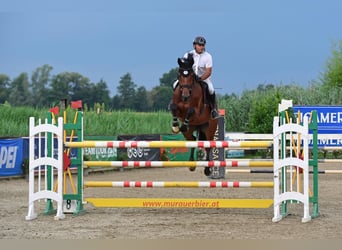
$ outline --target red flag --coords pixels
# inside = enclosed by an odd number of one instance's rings
[[[57,115],[59,114],[59,108],[60,107],[56,106],[52,108],[51,107],[49,111],[54,114]]]
[[[71,108],[75,109],[82,108],[82,100],[77,100],[79,101],[71,101]]]
[[[63,168],[65,172],[70,166],[71,162],[70,158],[66,152],[63,152]]]

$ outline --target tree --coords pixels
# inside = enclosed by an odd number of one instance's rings
[[[32,105],[36,107],[49,107],[50,105],[50,99],[49,101],[50,93],[49,85],[50,83],[50,72],[52,71],[53,67],[46,64],[41,67],[39,67],[32,73],[31,80],[31,89],[33,100]]]
[[[81,75],[81,74],[74,72],[64,72],[60,73],[53,77],[51,84],[52,90],[52,95],[51,97],[54,102],[61,99],[65,99],[69,102],[73,100],[81,100],[86,103],[93,105],[95,103],[88,103],[91,102],[93,93],[91,91],[93,86],[90,82],[88,78]]]
[[[148,97],[146,88],[143,86],[139,87],[138,87],[137,91],[136,89],[135,102],[134,109],[141,112],[144,111],[148,111],[150,110],[150,106],[148,101]]]
[[[159,79],[160,83],[160,85],[153,88],[149,94],[150,94],[151,104],[153,110],[167,110],[171,99],[172,99],[173,90],[172,89],[173,83],[177,80],[178,74],[178,68],[173,68],[168,72],[163,74],[161,78]]]
[[[159,80],[160,82],[160,86],[163,86],[172,87],[172,86],[176,79],[177,81],[178,73],[178,68],[172,68],[168,73],[164,73],[160,79]]]
[[[31,103],[31,95],[29,89],[29,83],[28,74],[26,73],[21,73],[18,77],[13,80],[10,87],[9,101],[11,105],[16,106],[23,106],[30,105]]]
[[[5,103],[3,102],[8,101],[9,90],[10,84],[10,79],[7,75],[3,74],[0,74],[0,103]]]
[[[115,110],[119,110],[120,108],[120,99],[121,99],[119,95],[115,95],[115,97],[114,95],[111,101],[111,107]]]
[[[241,126],[239,131],[249,132],[250,125],[249,124],[249,115],[252,109],[254,98],[255,100],[255,91],[249,91],[246,90],[245,92],[244,90],[240,99],[240,105],[239,103],[240,112],[239,119],[241,122]]]
[[[119,85],[117,88],[117,91],[120,98],[119,103],[119,109],[132,109],[134,108],[135,98],[135,91],[136,85],[132,80],[131,74],[130,73],[126,73],[125,75],[120,78]]]
[[[218,100],[218,106],[225,109],[225,123],[226,123],[225,127],[227,131],[234,132],[244,131],[245,124],[247,123],[242,112],[241,106],[241,102],[238,96],[234,94],[230,95],[227,95],[223,96],[219,99]]]
[[[321,75],[320,82],[322,83],[321,94],[322,92],[322,97],[321,101],[328,105],[338,105],[342,104],[342,97],[341,99],[342,91],[342,41],[333,44],[332,49],[332,55],[328,59],[326,63],[326,67],[325,71]]]
[[[251,132],[256,133],[273,133],[273,118],[278,115],[278,105],[281,100],[278,90],[275,88],[268,88],[268,91],[255,92],[255,96],[251,110],[249,114],[249,128]]]
[[[97,84],[91,86],[91,92],[90,90],[91,96],[89,102],[89,107],[90,105],[92,106],[96,103],[103,103],[106,107],[110,106],[111,100],[110,101],[109,91],[107,85],[105,81],[101,79]]]
[[[53,102],[58,101],[61,99],[67,99],[68,102],[72,101],[71,100],[71,92],[70,87],[68,83],[68,73],[64,72],[65,73],[60,73],[54,76],[53,76],[51,84],[52,91],[51,100],[49,101]]]
[[[171,87],[169,86],[158,86],[154,88],[153,88],[151,92],[152,106],[153,109],[156,110],[167,110],[170,102],[172,98],[173,91]]]
[[[94,104],[89,102],[91,102],[93,93],[91,92],[93,85],[90,81],[89,78],[85,77],[80,74],[76,72],[71,72],[69,73],[68,84],[70,87],[70,92],[72,100],[83,100],[84,103],[88,103],[88,105],[94,106],[92,105]]]
[[[334,88],[337,87],[342,87],[342,41],[338,42],[340,43],[335,43],[333,46],[332,51],[332,55],[328,60],[326,64],[326,70],[322,75],[322,81],[323,85]]]

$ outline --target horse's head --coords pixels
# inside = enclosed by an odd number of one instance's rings
[[[178,72],[178,81],[179,89],[181,92],[181,94],[183,102],[187,102],[188,101],[191,94],[194,82],[194,74],[192,66],[193,66],[194,62],[194,61],[193,57],[191,53],[189,53],[187,58],[178,58],[179,71]]]

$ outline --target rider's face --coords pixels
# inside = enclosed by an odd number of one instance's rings
[[[205,45],[195,44],[194,47],[195,51],[200,54],[200,53],[204,52],[205,48]]]

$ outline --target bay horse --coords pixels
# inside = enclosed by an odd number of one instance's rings
[[[172,101],[170,105],[170,109],[173,117],[172,126],[172,132],[175,133],[181,132],[187,141],[202,140],[200,141],[208,140],[206,141],[214,140],[214,136],[217,129],[218,119],[211,119],[210,108],[209,104],[206,101],[206,84],[199,81],[194,73],[193,68],[194,60],[192,54],[189,53],[187,58],[178,58],[178,63],[179,67],[178,72],[178,84],[174,91]],[[206,148],[204,152],[206,161],[209,161],[210,148]],[[194,161],[194,148],[191,149],[189,161]],[[209,167],[205,167],[204,172],[206,176],[210,175],[211,171]],[[190,167],[191,172],[195,170],[195,167]],[[179,120],[182,124],[179,128]]]

